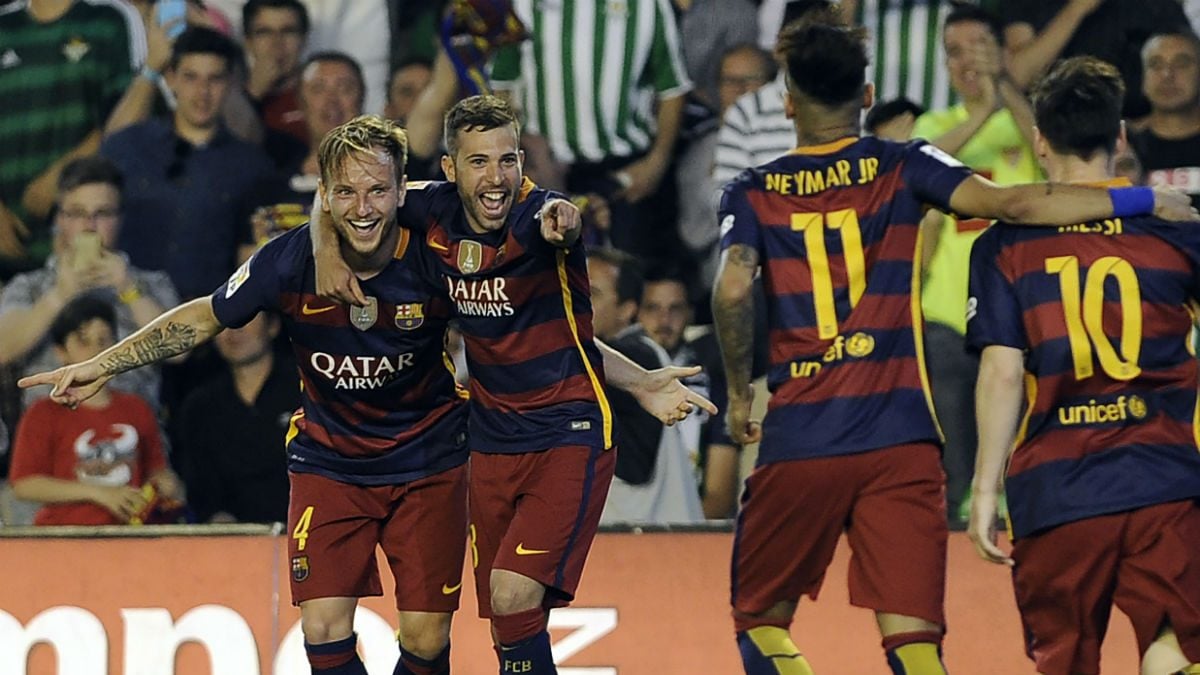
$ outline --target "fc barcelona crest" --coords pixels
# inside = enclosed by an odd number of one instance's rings
[[[304,582],[309,576],[310,572],[309,559],[307,555],[300,555],[292,558],[291,563],[292,578],[296,582]]]
[[[413,330],[419,327],[423,324],[424,317],[423,312],[423,303],[408,303],[396,305],[395,322],[396,327],[402,330]]]
[[[472,274],[478,271],[481,266],[483,253],[481,244],[475,241],[469,240],[463,240],[459,242],[457,263],[460,271],[465,274]]]
[[[360,330],[366,331],[373,327],[376,322],[378,315],[378,303],[376,298],[371,296],[366,296],[367,303],[364,307],[350,306],[350,320],[353,325]]]

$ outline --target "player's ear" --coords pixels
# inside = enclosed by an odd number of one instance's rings
[[[407,188],[407,178],[406,174],[402,174],[399,178],[398,183],[398,202],[397,206],[403,206],[405,200]]]
[[[323,211],[327,213],[331,213],[331,207],[328,198],[325,185],[322,179],[318,179],[317,190],[317,197]]]
[[[1114,148],[1114,156],[1124,153],[1128,147],[1127,133],[1125,121],[1121,119],[1119,131]]]
[[[874,83],[868,82],[864,85],[863,98],[863,103],[862,108],[865,110],[869,110],[874,105],[875,95],[875,90]]]
[[[449,155],[443,153],[441,160],[441,167],[446,177],[448,182],[456,182],[456,176],[453,162]]]
[[[1033,128],[1033,134],[1034,148],[1036,156],[1043,159],[1047,156],[1049,149],[1049,145],[1045,138],[1041,133],[1039,128],[1035,125]]]

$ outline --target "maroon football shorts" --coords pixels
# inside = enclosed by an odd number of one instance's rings
[[[816,599],[841,534],[845,532],[852,551],[848,574],[850,603],[881,612],[917,617],[943,626],[947,537],[944,480],[938,447],[928,442],[895,446],[857,454],[777,462],[759,467],[748,477],[735,537],[732,573],[732,604],[736,615],[759,615],[782,601],[798,601],[802,594]]]
[[[1099,673],[1100,650],[1113,603],[1132,620],[1140,653],[1144,653],[1167,622],[1175,631],[1185,654],[1194,664],[1200,662],[1200,508],[1195,501],[1179,501],[1074,521],[1016,541],[1012,552],[1015,593],[1025,631],[1027,653],[1036,662],[1038,671],[1047,675],[1090,675]]]
[[[471,521],[470,538],[480,617],[491,618],[490,573],[493,568],[512,571],[536,580],[547,587],[546,607],[566,606],[573,599],[589,549],[595,534],[615,467],[615,451],[583,446],[562,446],[541,452],[517,454],[492,454],[473,452],[471,456],[470,505]]]
[[[376,559],[376,546],[382,546],[396,583],[396,606],[399,611],[451,612],[458,608],[467,528],[467,468],[466,464],[401,485],[361,486],[339,482],[317,474],[290,472],[289,537],[290,576],[293,605],[315,598],[381,596],[382,590]]]

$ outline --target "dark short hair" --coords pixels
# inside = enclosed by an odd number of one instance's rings
[[[301,74],[307,70],[309,66],[315,63],[340,63],[349,67],[356,77],[359,87],[359,104],[360,110],[365,100],[366,90],[365,77],[361,66],[356,59],[344,52],[333,50],[324,50],[313,53],[305,59],[300,69]]]
[[[116,328],[115,310],[113,304],[93,294],[85,294],[72,299],[60,310],[51,323],[49,333],[52,343],[60,347],[64,346],[67,338],[92,320],[101,319],[115,332]]]
[[[252,22],[263,9],[284,9],[291,10],[297,14],[299,20],[301,33],[307,35],[310,29],[310,19],[306,7],[298,0],[248,0],[242,9],[242,24],[244,33],[249,37]]]
[[[57,193],[61,195],[86,184],[108,184],[121,193],[123,186],[123,177],[116,165],[106,158],[99,155],[93,155],[79,158],[71,161],[62,169],[57,184]]]
[[[791,0],[785,4],[781,27],[781,31],[792,23],[801,20],[813,12],[818,11],[839,11],[833,0]]]
[[[328,186],[346,158],[358,152],[368,152],[373,149],[382,149],[392,157],[398,182],[404,176],[407,158],[408,144],[405,130],[391,121],[375,115],[361,115],[329,131],[318,146],[318,163],[321,180]]]
[[[388,82],[389,86],[398,74],[402,71],[413,66],[420,66],[430,70],[433,70],[433,62],[429,59],[422,56],[411,56],[396,64],[392,68],[390,72]]]
[[[1146,51],[1152,41],[1158,38],[1169,37],[1173,37],[1181,39],[1188,43],[1193,51],[1197,58],[1200,58],[1200,36],[1183,25],[1172,29],[1164,30],[1155,33],[1148,38],[1140,49],[1140,53],[1143,59],[1143,68]]]
[[[242,52],[238,45],[222,33],[205,27],[191,26],[181,33],[174,43],[168,67],[172,70],[176,69],[184,56],[195,54],[210,54],[220,57],[225,61],[227,73],[231,73],[242,64]]]
[[[1038,129],[1057,153],[1074,155],[1089,161],[1097,151],[1114,152],[1121,128],[1121,114],[1125,90],[1120,74],[1115,67],[1097,58],[1082,56],[1059,61],[1033,89],[1031,97]]]
[[[511,124],[519,136],[520,126],[516,115],[511,106],[502,98],[491,95],[476,95],[461,100],[448,111],[444,120],[443,138],[450,156],[455,156],[458,148],[457,132],[462,131],[486,131]]]
[[[956,1],[952,3],[952,9],[947,15],[943,25],[943,35],[946,28],[958,23],[969,22],[976,22],[984,24],[994,36],[998,44],[1004,45],[1003,27],[998,17],[985,9],[969,3]]]
[[[790,24],[781,32],[776,47],[776,56],[787,73],[789,89],[826,106],[841,106],[862,97],[865,85],[865,73],[869,61],[866,49],[865,28],[846,26],[836,9],[820,9],[809,12],[801,21]]]
[[[872,107],[866,116],[864,125],[868,133],[874,134],[878,127],[905,113],[909,113],[916,117],[920,117],[925,111],[922,106],[904,97],[900,97],[885,102],[879,103]]]
[[[689,303],[693,303],[693,289],[690,287],[682,264],[677,262],[651,266],[646,272],[643,281],[643,296],[645,285],[660,283],[675,283],[682,287],[684,296]]]
[[[607,263],[617,270],[617,279],[616,288],[618,303],[632,301],[636,304],[640,305],[643,289],[643,279],[642,266],[639,260],[633,256],[619,250],[605,247],[588,249],[587,256],[589,261],[595,260]]]

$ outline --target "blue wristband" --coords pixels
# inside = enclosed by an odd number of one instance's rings
[[[1152,214],[1154,212],[1155,200],[1153,189],[1149,187],[1121,187],[1119,188],[1109,188],[1108,192],[1111,198],[1114,217],[1123,217]]]

